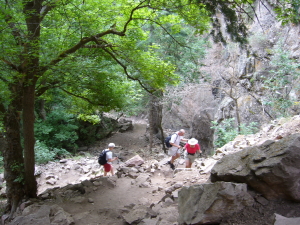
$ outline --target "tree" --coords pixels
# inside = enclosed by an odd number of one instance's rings
[[[299,91],[298,83],[300,75],[299,69],[300,65],[297,60],[293,59],[288,51],[284,49],[284,45],[281,41],[279,44],[275,46],[273,54],[270,60],[270,67],[267,72],[267,76],[262,78],[263,82],[263,88],[267,91],[263,99],[266,105],[270,105],[273,110],[271,111],[275,118],[282,116],[286,116],[290,115],[291,107],[298,104],[298,98],[296,93]]]
[[[208,29],[212,17],[216,40],[224,41],[220,35],[220,28],[217,18],[212,16],[220,11],[224,14],[229,33],[239,42],[244,40],[246,30],[244,24],[238,20],[235,13],[236,9],[242,9],[242,4],[252,2],[245,0],[237,0],[230,2],[219,0],[215,1],[187,0],[144,0],[140,1],[132,0],[106,0],[100,1],[84,0],[65,0],[61,1],[51,0],[23,0],[7,1],[1,0],[0,9],[0,20],[1,26],[0,41],[1,47],[0,66],[2,73],[0,78],[4,93],[1,97],[1,110],[5,126],[8,147],[4,153],[5,178],[7,182],[8,208],[12,215],[23,197],[35,197],[37,190],[34,174],[34,146],[35,142],[34,133],[34,115],[35,99],[51,88],[58,88],[71,95],[87,101],[91,104],[98,105],[104,110],[123,107],[129,85],[127,81],[132,80],[138,82],[140,86],[150,93],[163,90],[166,85],[178,83],[178,76],[174,75],[174,66],[167,61],[162,61],[152,47],[145,49],[139,46],[142,40],[146,40],[148,35],[142,28],[147,23],[155,24],[163,28],[166,23],[171,22],[176,25],[178,15],[195,27],[199,33]]]
[[[36,197],[37,187],[34,172],[35,159],[34,154],[34,116],[35,98],[41,95],[51,88],[58,88],[71,95],[85,100],[92,104],[100,106],[105,110],[122,107],[125,94],[128,89],[128,79],[138,82],[148,92],[163,88],[167,83],[176,83],[176,77],[173,73],[174,68],[170,63],[162,61],[152,51],[142,51],[136,45],[136,40],[145,38],[146,34],[140,29],[141,23],[155,15],[155,10],[151,8],[147,1],[138,3],[125,1],[101,1],[101,3],[92,1],[58,1],[29,0],[12,2],[2,1],[0,7],[1,25],[5,32],[1,32],[1,67],[3,71],[1,77],[1,84],[4,88],[6,95],[2,97],[1,111],[4,119],[8,147],[4,153],[5,178],[7,182],[7,194],[8,200],[7,209],[11,211],[11,217],[23,197]],[[21,139],[21,133],[24,139],[23,145]]]

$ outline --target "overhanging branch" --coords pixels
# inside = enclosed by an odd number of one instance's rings
[[[62,88],[60,88],[61,90],[68,94],[77,98],[83,99],[84,100],[93,105],[103,106],[107,106],[108,105],[100,104],[93,102],[89,99],[85,97],[77,95],[66,90]]]
[[[129,75],[129,74],[127,70],[127,66],[125,65],[118,59],[117,58],[113,53],[106,49],[103,50],[108,53],[119,65],[123,68],[124,72],[128,78],[134,81],[137,81],[141,86],[141,87],[149,93],[151,94],[155,91],[153,90],[149,90],[140,80]]]

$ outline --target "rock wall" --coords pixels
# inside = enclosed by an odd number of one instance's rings
[[[163,123],[164,127],[175,130],[182,128],[187,129],[187,136],[197,138],[203,146],[205,153],[210,154],[213,152],[213,144],[214,134],[210,129],[212,120],[221,121],[225,119],[236,117],[236,111],[237,107],[240,114],[240,119],[242,123],[256,122],[262,124],[270,121],[276,117],[275,112],[271,110],[268,106],[264,104],[266,91],[262,85],[262,77],[269,76],[270,64],[270,59],[277,44],[283,43],[283,48],[291,53],[292,57],[300,62],[300,41],[299,37],[300,31],[300,26],[293,24],[282,26],[280,22],[276,20],[275,15],[272,11],[272,6],[266,1],[262,4],[260,1],[256,6],[255,16],[253,13],[253,20],[249,19],[249,44],[241,48],[239,44],[230,42],[228,37],[226,45],[221,43],[211,43],[211,47],[208,51],[200,72],[210,78],[208,82],[200,79],[200,84],[193,84],[173,90],[173,97],[169,98],[169,102],[164,106],[164,118]],[[289,114],[295,115],[300,112],[299,107],[295,106]],[[298,92],[293,89],[290,93],[298,100]]]

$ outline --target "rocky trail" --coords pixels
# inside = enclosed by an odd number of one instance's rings
[[[36,171],[38,184],[39,200],[30,200],[23,204],[24,210],[21,216],[21,209],[17,218],[9,224],[39,224],[39,220],[44,221],[45,210],[58,210],[61,217],[57,218],[49,216],[50,225],[56,220],[61,221],[56,224],[82,224],[86,225],[107,224],[113,225],[124,224],[140,224],[177,224],[177,194],[176,190],[183,186],[198,183],[203,183],[207,181],[209,174],[199,174],[196,162],[193,169],[184,170],[184,159],[177,160],[177,168],[174,172],[167,163],[169,157],[163,153],[161,149],[148,150],[145,134],[147,124],[138,121],[134,123],[133,130],[122,133],[117,132],[106,139],[88,148],[87,152],[81,152],[83,157],[76,159],[63,159],[58,162],[51,162],[46,165],[37,166]],[[102,177],[104,171],[97,162],[97,155],[112,142],[116,144],[115,153],[121,160],[113,162],[116,173],[116,176]],[[131,167],[129,171],[116,172],[124,167],[125,161],[135,156],[139,156],[136,163],[140,164],[139,160],[143,161],[142,165]],[[201,163],[200,157],[197,164]]]
[[[147,149],[146,122],[135,122],[132,130],[125,132],[117,132],[106,139],[88,148],[86,152],[81,152],[83,157],[76,159],[65,159],[36,167],[39,195],[39,200],[29,200],[23,203],[13,221],[5,224],[49,224],[108,225],[123,225],[127,224],[150,225],[163,225],[178,224],[178,191],[183,187],[200,184],[209,183],[210,172],[215,163],[224,156],[240,150],[247,146],[256,144],[268,139],[279,139],[298,131],[300,127],[300,120],[298,116],[289,121],[279,121],[275,124],[266,126],[261,132],[255,135],[237,137],[235,141],[229,143],[216,151],[216,154],[208,158],[198,158],[191,169],[185,169],[183,157],[177,160],[176,169],[172,170],[167,163],[169,157],[158,147],[151,150]],[[290,217],[299,217],[300,207],[299,203],[270,201],[260,196],[255,198],[255,201],[251,207],[247,207],[239,213],[235,213],[218,224],[225,225],[263,225],[274,224],[274,213]],[[117,144],[114,153],[122,159],[113,163],[116,172],[115,176],[103,177],[103,171],[97,162],[97,155],[111,142]],[[253,191],[253,196],[257,195]]]

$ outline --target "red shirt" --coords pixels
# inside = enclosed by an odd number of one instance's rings
[[[200,148],[199,144],[196,144],[193,148],[189,145],[191,144],[186,143],[185,147],[187,151],[187,152],[192,154],[196,153],[197,150],[200,150]]]

